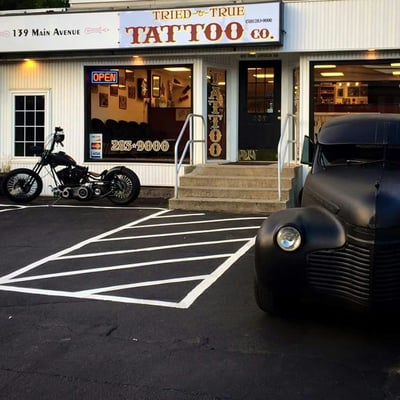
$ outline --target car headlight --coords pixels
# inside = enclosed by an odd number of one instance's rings
[[[301,235],[298,229],[291,226],[287,226],[280,228],[278,232],[276,237],[276,241],[278,245],[282,250],[287,251],[294,251],[298,249],[301,243]]]

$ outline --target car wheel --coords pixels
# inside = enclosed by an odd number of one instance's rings
[[[254,284],[254,291],[256,302],[259,308],[264,311],[272,315],[283,315],[288,314],[294,311],[298,300],[295,296],[282,294],[278,294],[271,290],[267,288],[260,282],[255,277]]]

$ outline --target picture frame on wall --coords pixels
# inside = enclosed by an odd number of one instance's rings
[[[127,109],[127,97],[125,96],[119,96],[119,108],[122,109]]]
[[[160,83],[161,79],[160,75],[153,75],[152,78],[152,97],[160,97]]]
[[[99,107],[108,107],[109,102],[109,98],[107,93],[99,93]]]
[[[134,80],[134,71],[128,70],[126,70],[125,77],[127,82],[133,82]]]
[[[129,85],[128,88],[128,98],[135,99],[136,97],[136,90],[135,86]]]
[[[118,96],[118,85],[110,85],[110,96]]]
[[[119,86],[123,86],[122,87],[126,85],[126,74],[125,70],[119,70]]]

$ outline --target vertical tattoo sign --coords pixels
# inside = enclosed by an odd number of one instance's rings
[[[226,159],[226,136],[225,105],[225,80],[226,72],[223,70],[208,69],[207,75],[208,77],[207,93],[208,105],[207,129],[208,133],[207,145],[208,151],[208,159]]]

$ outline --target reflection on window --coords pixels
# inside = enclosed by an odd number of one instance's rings
[[[353,165],[367,165],[385,162],[388,167],[392,164],[398,165],[400,161],[400,146],[392,145],[389,146],[379,145],[344,144],[346,145],[322,145],[319,156],[319,164],[324,167],[332,166]]]
[[[33,146],[44,147],[45,125],[45,94],[22,94],[20,95],[14,95],[14,152],[15,156],[31,156],[35,155],[32,149]]]
[[[260,114],[273,113],[273,108],[274,100],[273,96],[274,90],[274,72],[273,68],[248,68],[247,75],[248,80],[247,107],[248,114]]]
[[[88,159],[116,159],[123,158],[135,161],[149,160],[154,161],[173,161],[175,142],[187,116],[192,110],[192,66],[169,66],[153,68],[138,68],[130,66],[103,69],[104,74],[94,74],[99,80],[95,83],[91,77],[99,68],[92,67],[86,69],[87,83],[87,88],[90,95],[90,104],[88,112],[90,121],[88,133],[89,152]],[[100,80],[102,76],[117,76],[118,81],[112,83]],[[182,141],[184,147],[186,141]]]

